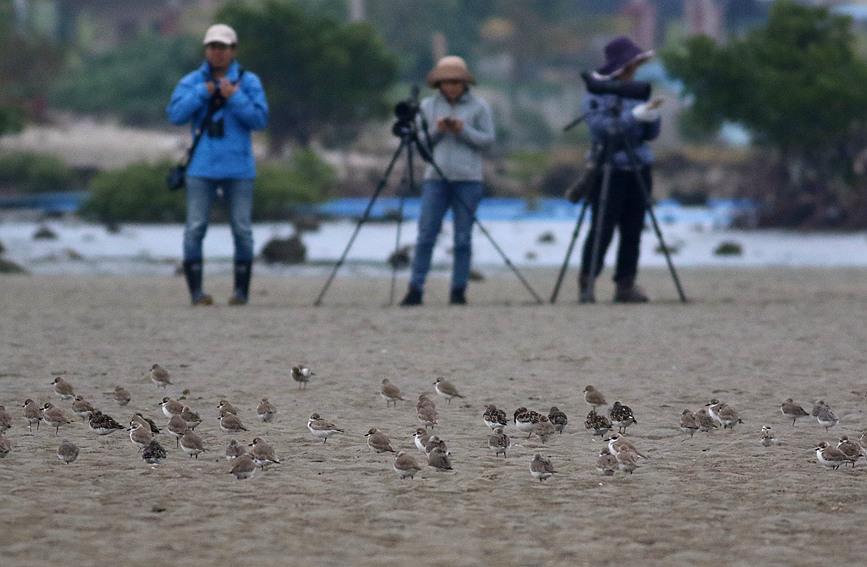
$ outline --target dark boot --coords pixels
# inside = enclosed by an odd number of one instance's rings
[[[423,304],[422,296],[422,290],[419,289],[412,286],[410,286],[407,293],[399,305],[404,307],[411,306],[418,306]]]
[[[213,300],[211,296],[204,293],[202,289],[203,275],[203,266],[201,262],[184,262],[183,267],[185,278],[187,283],[191,298],[192,305],[209,305],[213,304]]]
[[[591,288],[591,280],[589,275],[581,274],[579,277],[579,303],[595,303],[594,291]]]
[[[252,262],[236,262],[234,265],[234,289],[233,294],[229,301],[229,305],[247,305],[249,294],[249,289],[252,272]]]
[[[641,303],[648,302],[649,298],[639,286],[635,285],[634,280],[625,280],[620,282],[616,282],[616,288],[613,300],[616,303]]]
[[[467,303],[465,294],[466,288],[453,288],[450,292],[450,299],[449,301],[450,305],[466,305]]]

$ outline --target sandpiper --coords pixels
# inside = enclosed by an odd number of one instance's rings
[[[816,417],[818,422],[821,426],[825,427],[826,431],[838,423],[839,419],[829,406],[823,405],[817,412]]]
[[[310,380],[315,374],[310,368],[300,365],[291,368],[291,375],[293,380],[297,382],[299,388],[306,388],[306,387]]]
[[[384,378],[381,383],[381,389],[380,393],[381,397],[385,399],[387,403],[387,407],[392,404],[396,407],[398,401],[406,401],[402,396],[400,388],[390,382],[389,378]]]
[[[524,407],[519,407],[514,413],[513,417],[516,428],[523,433],[528,433],[527,439],[530,438],[541,415]]]
[[[124,388],[120,386],[116,386],[114,390],[111,394],[112,398],[121,406],[125,406],[129,404],[131,400],[131,396],[129,392]]]
[[[815,449],[817,460],[821,465],[837,470],[839,467],[847,462],[851,462],[847,456],[841,450],[831,446],[826,442],[822,441],[817,445]]]
[[[231,439],[227,446],[225,455],[227,460],[232,460],[238,458],[246,453],[246,446],[239,444],[237,440]]]
[[[504,433],[504,429],[501,427],[497,427],[488,439],[488,445],[490,448],[495,450],[495,456],[499,456],[501,452],[505,459],[507,450],[510,446],[510,439],[508,435]]]
[[[142,450],[142,459],[149,464],[158,464],[167,457],[167,452],[156,439],[152,439]]]
[[[735,425],[743,423],[739,416],[737,411],[726,403],[716,400],[712,400],[708,407],[708,411],[713,419],[723,426],[724,429],[734,429]]]
[[[256,436],[250,444],[251,449],[250,453],[256,465],[263,469],[269,464],[274,463],[279,464],[280,460],[275,456],[274,449],[262,439]]]
[[[412,479],[417,472],[421,470],[421,469],[414,457],[402,451],[397,453],[393,464],[393,468],[398,475],[400,479],[404,479],[408,477]]]
[[[691,439],[699,428],[699,424],[695,416],[692,411],[688,409],[683,409],[680,419],[680,427],[681,431],[688,434]]]
[[[364,435],[367,437],[367,443],[368,447],[379,453],[386,452],[390,452],[394,453],[395,451],[392,447],[386,434],[373,427]]]
[[[632,410],[629,406],[623,405],[619,401],[615,401],[609,412],[609,418],[613,426],[617,426],[620,433],[624,433],[630,425],[637,423]]]
[[[199,454],[206,451],[203,444],[201,437],[189,428],[181,437],[179,441],[180,448],[191,457],[195,457],[197,459]]]
[[[788,398],[780,405],[781,413],[786,417],[792,419],[792,426],[794,427],[798,419],[809,415],[803,408],[803,407],[795,403],[792,398]]]
[[[591,429],[594,431],[594,435],[604,436],[610,429],[612,425],[609,419],[605,416],[597,413],[595,408],[590,410],[585,419],[585,428],[589,430]]]
[[[435,388],[436,393],[446,398],[449,405],[452,398],[464,398],[464,396],[459,393],[457,389],[453,384],[442,377],[438,377],[433,384]]]
[[[61,409],[54,406],[50,402],[46,402],[42,409],[42,417],[44,421],[51,426],[55,426],[56,430],[55,434],[57,435],[59,431],[59,427],[72,422]]]
[[[562,434],[563,431],[568,422],[568,418],[566,414],[555,406],[549,410],[548,419],[554,426],[557,433]]]
[[[73,387],[61,377],[56,377],[52,383],[51,383],[54,387],[54,391],[61,399],[66,400],[72,399],[74,395]]]
[[[148,373],[150,380],[159,388],[165,389],[168,385],[173,385],[170,379],[170,374],[162,367],[158,364],[154,363]]]
[[[699,426],[699,431],[704,432],[708,432],[719,427],[716,422],[709,414],[706,407],[703,407],[694,413]]]
[[[84,421],[88,420],[95,408],[81,395],[76,395],[72,404],[72,411]]]
[[[24,416],[28,423],[29,430],[32,434],[32,426],[35,422],[38,431],[40,422],[43,420],[42,409],[31,399],[26,399],[22,407],[24,408]]]
[[[550,460],[550,458],[544,458],[538,453],[536,453],[530,464],[529,470],[533,478],[538,479],[540,483],[556,473]]]
[[[543,444],[556,432],[556,428],[545,415],[539,415],[538,421],[534,425],[532,433],[536,434]]]
[[[318,413],[314,413],[308,418],[307,427],[314,436],[323,440],[323,444],[327,442],[328,437],[336,433],[342,433],[345,431],[339,428],[334,424],[324,419],[322,419]]]
[[[170,434],[176,438],[176,448],[179,448],[180,439],[189,428],[187,422],[179,415],[173,415],[170,419],[166,428]]]
[[[248,431],[239,418],[232,414],[226,414],[219,417],[220,429],[228,433],[238,433],[242,431]]]
[[[125,428],[121,425],[115,419],[108,415],[102,413],[98,410],[94,410],[88,421],[88,427],[94,432],[99,435],[107,435]]]
[[[592,385],[587,385],[584,390],[584,398],[585,402],[591,405],[596,409],[603,406],[607,406],[607,402],[603,394]]]
[[[506,412],[492,404],[485,405],[485,410],[483,413],[483,421],[489,428],[494,429],[504,427],[507,425],[508,421]]]
[[[277,411],[274,405],[266,398],[262,398],[256,409],[257,417],[265,423],[269,423],[273,421]]]
[[[233,474],[238,480],[243,480],[252,478],[255,474],[257,468],[252,456],[248,454],[243,454],[234,460],[229,474]]]
[[[429,438],[427,444],[426,442],[424,451],[426,455],[429,455],[434,449],[438,448],[444,451],[448,451],[447,446],[444,440],[435,435],[434,435]]]
[[[450,454],[438,447],[434,447],[428,456],[428,465],[440,470],[453,470],[453,468],[450,459]]]
[[[426,428],[434,428],[438,423],[438,414],[434,406],[424,405],[419,408],[417,412],[417,420]]]
[[[609,449],[607,447],[603,447],[597,459],[596,466],[597,470],[602,474],[606,476],[612,476],[618,468],[618,462],[615,456],[611,454]]]
[[[56,454],[57,458],[66,464],[70,464],[76,460],[79,454],[79,447],[64,439],[58,448]]]

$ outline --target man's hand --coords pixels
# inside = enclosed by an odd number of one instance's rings
[[[213,82],[211,81],[206,81],[205,84],[209,95],[213,94],[215,90],[215,86]]]
[[[232,83],[225,77],[220,79],[219,86],[220,92],[223,98],[228,99],[239,89],[238,85]]]

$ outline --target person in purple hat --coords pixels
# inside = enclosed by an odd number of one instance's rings
[[[584,245],[579,279],[580,299],[582,303],[594,302],[592,279],[599,275],[603,267],[605,254],[613,236],[614,229],[618,227],[620,236],[614,280],[616,287],[614,301],[622,303],[640,303],[648,301],[648,297],[636,282],[641,237],[647,204],[636,174],[642,177],[649,192],[652,185],[652,173],[653,154],[647,142],[656,138],[660,131],[659,107],[663,99],[654,99],[648,102],[621,97],[612,94],[596,95],[588,92],[582,102],[582,112],[586,113],[594,149],[602,148],[607,143],[613,143],[612,169],[607,204],[601,222],[597,222],[601,176],[590,197],[593,223]],[[618,37],[605,46],[605,64],[594,72],[595,79],[629,81],[633,79],[638,67],[655,55],[653,51],[643,50],[627,37]],[[594,239],[597,230],[600,230],[600,247],[596,265],[591,269]],[[631,161],[619,136],[623,136],[635,151],[636,164]]]

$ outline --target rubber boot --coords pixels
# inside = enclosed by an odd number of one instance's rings
[[[591,280],[589,275],[581,274],[579,277],[579,303],[595,303],[595,299],[593,291],[591,288]]]
[[[417,306],[422,305],[423,301],[423,295],[422,290],[412,286],[410,286],[407,293],[399,305],[404,307],[413,306]]]
[[[625,280],[621,282],[616,282],[616,288],[613,300],[616,303],[644,303],[649,301],[648,297],[645,293],[639,286],[635,285],[634,280]]]
[[[466,295],[465,297],[466,288],[451,288],[450,294],[449,305],[467,305]]]
[[[234,289],[233,294],[229,301],[229,305],[247,305],[249,296],[249,289],[252,273],[252,262],[235,262],[234,267]]]
[[[201,261],[183,262],[183,270],[190,294],[192,305],[209,305],[213,304],[213,300],[211,296],[204,293],[202,288],[203,276],[203,265]]]

